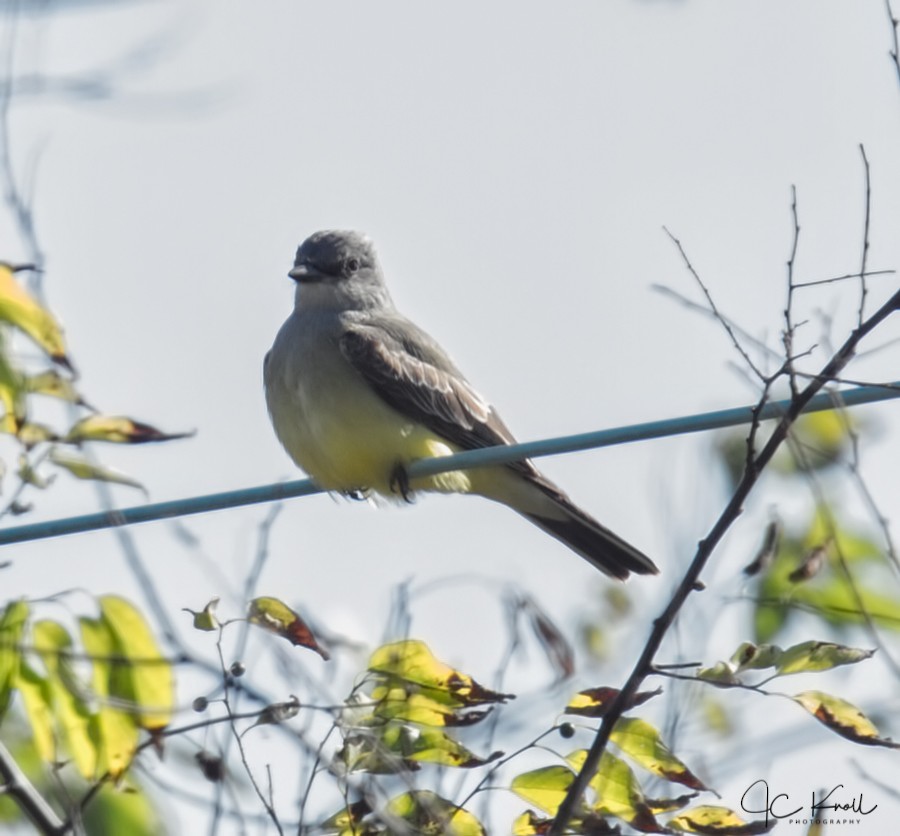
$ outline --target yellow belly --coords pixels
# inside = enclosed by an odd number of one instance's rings
[[[370,489],[387,496],[397,496],[397,486],[390,486],[398,464],[406,467],[418,459],[450,455],[459,449],[426,428],[409,420],[386,404],[360,380],[344,380],[343,385],[323,387],[313,402],[305,403],[291,397],[279,398],[269,404],[278,438],[294,461],[323,489],[344,491]],[[451,472],[412,481],[410,487],[414,490],[467,493],[471,488],[470,478],[466,472]]]

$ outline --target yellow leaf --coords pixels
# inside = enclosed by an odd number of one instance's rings
[[[193,616],[193,627],[198,630],[208,632],[217,630],[221,625],[215,613],[215,612],[220,601],[220,597],[213,597],[206,605],[202,611],[195,611],[188,608],[181,608]]]
[[[874,651],[853,648],[829,642],[813,641],[808,641],[788,648],[783,652],[777,663],[777,668],[779,675],[784,675],[802,672],[822,671],[843,665],[856,663],[869,658],[873,655]]]
[[[146,490],[142,484],[121,472],[95,463],[80,455],[55,446],[50,452],[49,459],[53,464],[64,469],[79,479],[101,481],[125,485],[136,488],[146,493]]]
[[[72,640],[65,628],[56,622],[47,620],[35,621],[32,630],[34,649],[40,655],[48,674],[47,681],[52,700],[54,720],[67,751],[83,778],[90,779],[96,776],[97,752],[89,730],[90,712],[83,699],[79,695],[80,690],[69,667],[65,654],[72,650]]]
[[[538,836],[546,833],[549,827],[551,820],[537,816],[533,811],[528,810],[515,819],[512,825],[512,832],[513,836]]]
[[[28,422],[21,424],[16,434],[20,442],[29,450],[38,444],[58,440],[58,437],[53,429],[43,424]]]
[[[5,433],[15,435],[27,416],[25,381],[23,374],[13,364],[6,350],[5,341],[0,333],[0,401],[4,408],[3,420],[0,429]]]
[[[605,750],[602,755],[596,772],[589,784],[596,794],[596,801],[593,807],[594,812],[619,818],[643,832],[662,832],[632,771],[625,762]],[[565,760],[576,770],[581,770],[586,759],[586,750],[580,750],[570,754]]]
[[[118,674],[110,695],[133,703],[137,723],[140,727],[150,730],[163,729],[170,721],[174,703],[174,678],[171,666],[164,658],[144,618],[134,606],[124,599],[117,596],[107,595],[99,599],[102,620],[113,638],[116,655],[123,656],[123,664],[118,666]]]
[[[610,736],[610,740],[639,765],[656,775],[684,785],[696,790],[704,790],[708,789],[663,742],[659,733],[651,724],[639,718],[622,717],[616,724]]]
[[[118,443],[136,444],[172,440],[190,436],[192,433],[167,434],[150,425],[136,421],[125,416],[115,416],[96,414],[82,419],[72,426],[65,439],[68,443],[80,443],[84,441],[100,441]]]
[[[405,640],[381,646],[373,653],[367,667],[372,672],[386,674],[445,694],[458,705],[465,706],[502,702],[511,699],[512,695],[496,693],[481,686],[469,676],[448,666],[435,658],[425,643],[417,640]]]
[[[13,268],[8,264],[0,263],[0,320],[7,322],[23,331],[55,361],[66,367],[71,368],[66,352],[62,330],[53,316],[44,308],[15,280]]]
[[[55,475],[45,477],[39,473],[31,464],[26,455],[20,455],[18,461],[17,476],[25,483],[40,489],[46,489],[55,480]]]
[[[767,832],[773,828],[778,821],[773,818],[770,822],[760,821],[746,822],[728,808],[709,805],[695,807],[669,820],[669,827],[686,833],[710,836],[753,836]]]
[[[561,765],[554,765],[523,773],[515,777],[510,786],[511,790],[528,803],[533,804],[552,816],[556,814],[559,807],[575,779],[575,774],[568,767]]]
[[[409,792],[391,799],[386,808],[386,818],[395,817],[401,819],[406,825],[403,832],[407,830],[420,834],[432,834],[444,836],[485,836],[485,830],[479,822],[472,814],[432,792],[426,790]]]
[[[17,672],[21,659],[20,645],[25,624],[29,614],[29,608],[26,602],[20,600],[9,603],[0,618],[0,724],[8,707]]]
[[[34,747],[42,760],[49,763],[58,761],[56,741],[53,729],[52,694],[48,681],[33,669],[21,658],[15,678],[14,687],[19,691],[31,727]]]
[[[111,698],[119,667],[114,660],[119,654],[115,637],[107,623],[100,619],[80,618],[80,624],[82,641],[87,654],[93,657],[92,668],[92,691],[99,704],[91,726],[98,752],[97,778],[107,773],[115,780],[122,775],[132,761],[138,741],[139,731],[134,714],[119,709]]]
[[[33,375],[26,376],[24,380],[24,389],[29,393],[40,394],[75,404],[83,404],[84,402],[70,379],[63,376],[56,370],[52,369]]]
[[[489,711],[473,709],[462,710],[419,691],[418,687],[392,677],[385,677],[385,685],[379,685],[372,690],[371,700],[377,703],[373,716],[377,722],[392,719],[432,726],[467,726],[482,721],[487,715]]]
[[[860,744],[883,746],[889,748],[900,748],[900,745],[887,738],[881,738],[875,725],[854,705],[837,697],[818,691],[806,691],[793,696],[794,700],[830,729],[841,736]]]

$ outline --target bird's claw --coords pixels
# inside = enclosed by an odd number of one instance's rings
[[[414,500],[410,485],[408,473],[405,467],[399,462],[392,471],[389,483],[390,490],[394,493],[399,493],[404,501],[411,504]]]

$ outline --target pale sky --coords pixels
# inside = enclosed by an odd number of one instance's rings
[[[523,441],[752,403],[757,391],[731,365],[739,360],[716,325],[650,289],[656,283],[701,298],[662,226],[679,238],[723,311],[777,348],[792,235],[791,186],[796,184],[801,231],[797,276],[808,281],[854,272],[860,264],[865,194],[860,142],[872,166],[871,269],[900,266],[900,86],[888,57],[891,33],[882,0],[521,2],[461,3],[278,1],[256,4],[168,2],[94,5],[21,19],[16,40],[16,70],[71,80],[112,72],[113,97],[96,100],[47,93],[15,100],[10,117],[11,153],[17,172],[33,174],[36,229],[46,257],[45,296],[65,325],[85,398],[106,412],[128,414],[169,431],[197,430],[196,438],[155,447],[99,449],[103,461],[143,481],[155,502],[300,477],[270,430],[262,392],[261,360],[293,301],[288,275],[297,244],[317,228],[356,228],[374,237],[397,306],[435,335]],[[371,647],[382,639],[394,586],[476,574],[488,579],[438,590],[412,605],[413,631],[444,658],[489,681],[505,647],[504,615],[491,584],[515,580],[572,635],[602,585],[592,567],[506,510],[476,498],[422,497],[413,508],[373,508],[319,496],[287,503],[276,523],[260,589],[306,607],[316,621]],[[590,512],[655,558],[663,575],[628,584],[641,612],[632,640],[639,642],[726,499],[708,438],[684,438],[546,459],[540,465]],[[184,519],[200,549],[189,549],[164,522],[131,531],[178,624],[178,610],[225,592],[199,552],[237,586],[249,568],[264,507]],[[111,533],[103,532],[14,547],[4,577],[9,593],[36,597],[74,586],[144,600]],[[693,660],[726,658],[751,627],[722,601],[745,591],[738,571],[755,549],[770,504],[799,515],[812,500],[767,494],[756,494],[707,573],[711,588],[689,617],[709,625],[709,644],[679,649]],[[873,796],[883,817],[846,832],[881,834],[900,805],[856,774],[851,758],[885,777],[897,755],[860,749],[807,726],[806,746],[785,761],[781,787],[806,799],[813,785],[843,783]],[[867,409],[875,434],[863,447],[864,475],[885,516],[896,518],[899,404]],[[842,341],[856,312],[856,284],[821,287],[801,299],[805,345]],[[47,495],[34,495],[31,522],[97,510],[94,490],[63,475]],[[726,805],[736,807],[749,781],[782,770],[759,751],[719,782],[709,775]],[[897,347],[892,345],[851,367],[856,380],[897,380]],[[625,662],[613,669],[585,671],[553,703],[579,688],[623,681]],[[0,223],[9,262],[26,256],[7,212]],[[871,310],[896,287],[896,276],[871,280]],[[775,700],[735,697],[736,711],[764,715]],[[873,677],[897,687],[874,661],[859,692],[871,696]],[[551,678],[532,647],[535,691]],[[890,322],[869,348],[900,337],[900,325]],[[122,507],[144,501],[123,487],[113,493]],[[850,696],[851,677],[820,681]],[[182,622],[192,648],[210,645]],[[132,63],[119,59],[158,46]]]

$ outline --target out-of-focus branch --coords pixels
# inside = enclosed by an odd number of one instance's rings
[[[0,776],[3,780],[2,793],[14,800],[19,807],[41,834],[62,834],[68,831],[66,826],[21,770],[8,749],[0,741]]]

